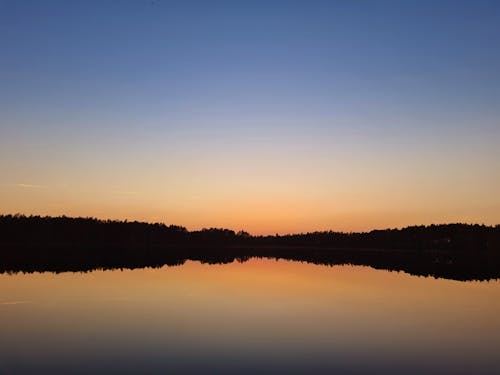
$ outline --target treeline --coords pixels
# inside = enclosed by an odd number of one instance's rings
[[[0,272],[67,271],[86,271],[98,269],[153,267],[182,264],[187,260],[195,260],[207,263],[227,263],[235,261],[245,261],[252,257],[260,257],[293,260],[325,265],[349,264],[370,266],[375,268],[406,272],[416,275],[441,277],[459,280],[486,280],[500,278],[500,226],[454,224],[407,227],[403,229],[378,230],[364,233],[318,232],[292,235],[252,236],[245,232],[213,228],[190,232],[181,226],[135,222],[102,220],[90,218],[47,217],[15,215],[2,215],[0,219]]]
[[[0,245],[23,246],[62,246],[66,245],[92,247],[114,246],[150,248],[177,246],[272,246],[356,249],[411,250],[474,251],[500,251],[500,225],[494,226],[459,224],[451,224],[407,227],[402,229],[375,230],[362,233],[349,233],[329,231],[283,235],[253,236],[244,231],[236,232],[231,230],[214,228],[191,231],[182,226],[154,223],[102,220],[91,218],[49,217],[16,215],[0,215]]]

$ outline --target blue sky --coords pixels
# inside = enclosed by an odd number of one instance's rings
[[[414,187],[400,186],[410,192],[419,182],[429,190],[428,195],[409,193],[397,203],[386,202],[396,220],[382,221],[384,225],[402,225],[413,221],[462,220],[500,221],[492,212],[500,207],[499,198],[491,196],[499,181],[500,142],[500,3],[495,1],[213,1],[4,1],[0,1],[0,147],[3,193],[9,210],[49,213],[65,213],[113,216],[132,216],[147,220],[179,220],[196,227],[210,224],[231,225],[230,209],[223,220],[215,209],[195,210],[214,199],[224,206],[248,201],[250,192],[237,196],[250,181],[257,181],[252,199],[266,201],[266,191],[286,189],[291,197],[286,206],[297,204],[296,223],[276,230],[338,226],[358,228],[377,226],[377,207],[353,220],[342,219],[350,211],[341,201],[353,202],[352,192],[363,185],[356,195],[371,203],[374,192],[387,182],[411,181]],[[177,183],[176,203],[167,203],[156,211],[152,202],[135,203],[141,209],[117,210],[131,203],[110,204],[105,192],[115,189],[155,196],[158,201],[170,201],[161,194]],[[407,199],[424,204],[445,195],[467,179],[475,181],[437,214],[406,205]],[[26,189],[16,190],[16,184],[49,186],[44,197],[34,198],[32,206],[26,204]],[[306,203],[311,195],[318,194],[318,201],[325,201],[329,191],[337,192],[330,206],[312,208]],[[262,229],[263,225],[273,226],[274,221],[254,218],[249,225],[242,217],[236,225]],[[49,191],[52,186],[67,186],[66,201],[57,201],[62,194]],[[479,194],[490,198],[460,209],[463,200],[476,201]],[[229,185],[235,200],[226,202],[224,187]],[[106,210],[84,208],[106,201]],[[278,215],[281,205],[273,211],[261,213],[268,218]],[[195,190],[198,201],[185,192]],[[85,205],[80,202],[82,194],[88,197]],[[301,188],[302,178],[311,181]],[[382,169],[375,173],[373,163]],[[306,224],[298,218],[309,217]]]

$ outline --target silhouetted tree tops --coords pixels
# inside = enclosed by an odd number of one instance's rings
[[[325,265],[347,264],[364,265],[382,269],[402,271],[417,275],[429,275],[461,280],[500,278],[500,226],[454,224],[407,227],[403,229],[377,230],[365,233],[318,232],[277,236],[254,236],[242,231],[236,233],[232,230],[212,228],[189,232],[182,226],[136,222],[101,220],[89,218],[47,217],[15,215],[2,215],[0,219],[0,272],[35,271],[86,271],[91,269],[154,267],[183,264],[187,260],[197,260],[207,263],[243,262],[252,257],[261,257],[302,261]]]
[[[453,224],[408,227],[401,229],[376,230],[363,233],[348,233],[328,231],[298,234],[265,236],[251,236],[248,232],[241,231],[236,233],[231,230],[214,228],[191,231],[182,226],[154,223],[102,220],[91,218],[47,217],[16,215],[1,215],[0,220],[0,244],[15,246],[61,246],[66,245],[92,247],[114,246],[151,248],[177,246],[262,246],[358,249],[410,250],[491,251],[500,251],[500,226]]]

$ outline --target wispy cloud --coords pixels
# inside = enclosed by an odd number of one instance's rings
[[[12,305],[27,304],[32,303],[32,301],[24,300],[20,301],[0,301],[0,305]]]
[[[45,189],[49,187],[47,185],[31,184],[21,183],[16,184],[14,185],[19,188],[36,189]]]

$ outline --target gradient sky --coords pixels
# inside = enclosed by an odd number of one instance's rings
[[[0,213],[85,216],[175,223],[192,229],[219,226],[256,233],[295,232],[330,229],[347,231],[446,222],[500,223],[500,2],[496,1],[194,1],[0,1]]]

